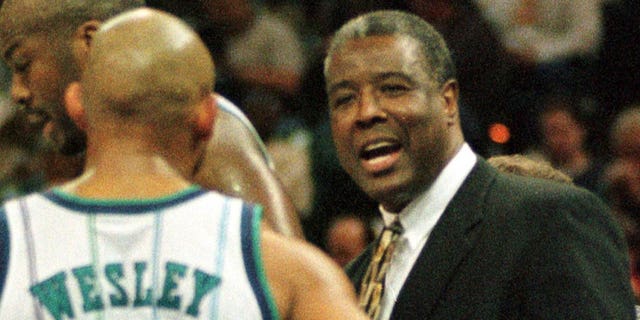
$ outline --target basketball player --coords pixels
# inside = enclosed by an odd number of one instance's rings
[[[144,5],[144,0],[5,0],[0,9],[0,43],[3,57],[13,72],[11,94],[14,101],[29,111],[35,128],[41,128],[45,139],[51,141],[63,154],[80,154],[85,148],[85,134],[75,126],[65,113],[62,104],[64,90],[69,83],[78,79],[86,64],[86,57],[92,45],[93,35],[102,21],[127,9]],[[218,96],[221,112],[216,121],[217,132],[212,138],[199,170],[194,173],[193,180],[204,187],[249,200],[264,205],[267,220],[274,229],[284,234],[303,237],[296,211],[291,201],[285,194],[279,182],[269,167],[261,148],[262,144],[249,123],[234,105]]]
[[[206,148],[217,108],[211,90],[214,80],[212,60],[205,46],[191,29],[176,17],[152,9],[135,9],[109,20],[93,35],[94,47],[89,55],[81,81],[70,84],[65,95],[68,114],[87,135],[86,168],[80,177],[51,190],[10,201],[3,208],[0,232],[11,236],[1,249],[3,275],[0,305],[0,319],[174,319],[178,318],[221,319],[367,319],[357,307],[352,289],[340,269],[316,248],[260,227],[260,207],[195,186],[182,177],[190,175]]]

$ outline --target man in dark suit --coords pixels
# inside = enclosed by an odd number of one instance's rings
[[[605,204],[589,191],[564,184],[500,173],[473,152],[465,141],[461,130],[457,104],[459,91],[451,56],[443,39],[430,25],[414,15],[396,11],[378,11],[353,19],[338,31],[332,41],[325,63],[332,132],[340,163],[362,189],[379,203],[385,222],[399,221],[403,229],[387,268],[383,266],[378,274],[384,286],[376,319],[634,319],[634,303],[629,283],[628,260],[621,231],[614,223]],[[374,244],[348,267],[350,277],[358,290],[372,259]],[[360,290],[362,305],[369,309],[377,299],[368,300],[371,290]]]

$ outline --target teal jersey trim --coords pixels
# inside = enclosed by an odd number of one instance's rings
[[[152,211],[159,211],[195,198],[207,192],[207,191],[196,185],[192,185],[183,190],[167,196],[154,198],[111,199],[106,199],[84,198],[65,192],[58,188],[55,188],[42,194],[49,200],[61,206],[77,211],[92,213],[98,212],[103,213],[116,213],[125,214],[146,213]]]
[[[262,314],[262,319],[280,319],[273,295],[268,284],[266,277],[260,244],[261,244],[261,228],[260,228],[262,213],[262,208],[259,206],[253,206],[248,204],[244,204],[242,210],[241,232],[242,236],[242,250],[243,258],[247,275]]]
[[[254,253],[258,278],[266,296],[267,303],[272,315],[273,319],[281,319],[277,307],[275,300],[267,280],[263,257],[262,258],[261,241],[261,225],[263,210],[262,206],[256,206],[254,209],[255,214],[253,219],[252,236],[254,243]]]

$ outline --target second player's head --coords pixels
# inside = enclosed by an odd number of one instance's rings
[[[93,36],[101,22],[121,12],[144,5],[144,0],[5,0],[0,9],[0,45],[3,57],[12,71],[12,79],[11,94],[14,101],[24,107],[29,114],[30,123],[34,130],[41,130],[46,141],[53,143],[55,147],[65,154],[74,154],[85,149],[85,136],[65,114],[62,104],[65,87],[71,82],[78,79],[81,71],[85,66],[87,54],[92,42]]]

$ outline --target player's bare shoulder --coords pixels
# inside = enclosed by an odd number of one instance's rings
[[[237,152],[248,154],[252,156],[258,156],[272,169],[272,164],[265,146],[262,140],[249,120],[235,104],[220,95],[216,94],[215,97],[216,103],[219,110],[218,117],[216,120],[214,137],[211,139],[211,143],[227,149],[237,149]]]
[[[265,209],[265,217],[274,230],[286,235],[302,238],[303,234],[295,207],[283,189],[280,182],[274,174],[269,157],[262,141],[249,121],[237,106],[218,94],[214,94],[218,110],[213,132],[204,155],[194,173],[193,180],[201,186],[263,205]]]
[[[317,248],[305,242],[284,237],[274,232],[263,228],[261,248],[268,281],[283,319],[368,319],[357,306],[354,290],[343,271],[327,256]]]

